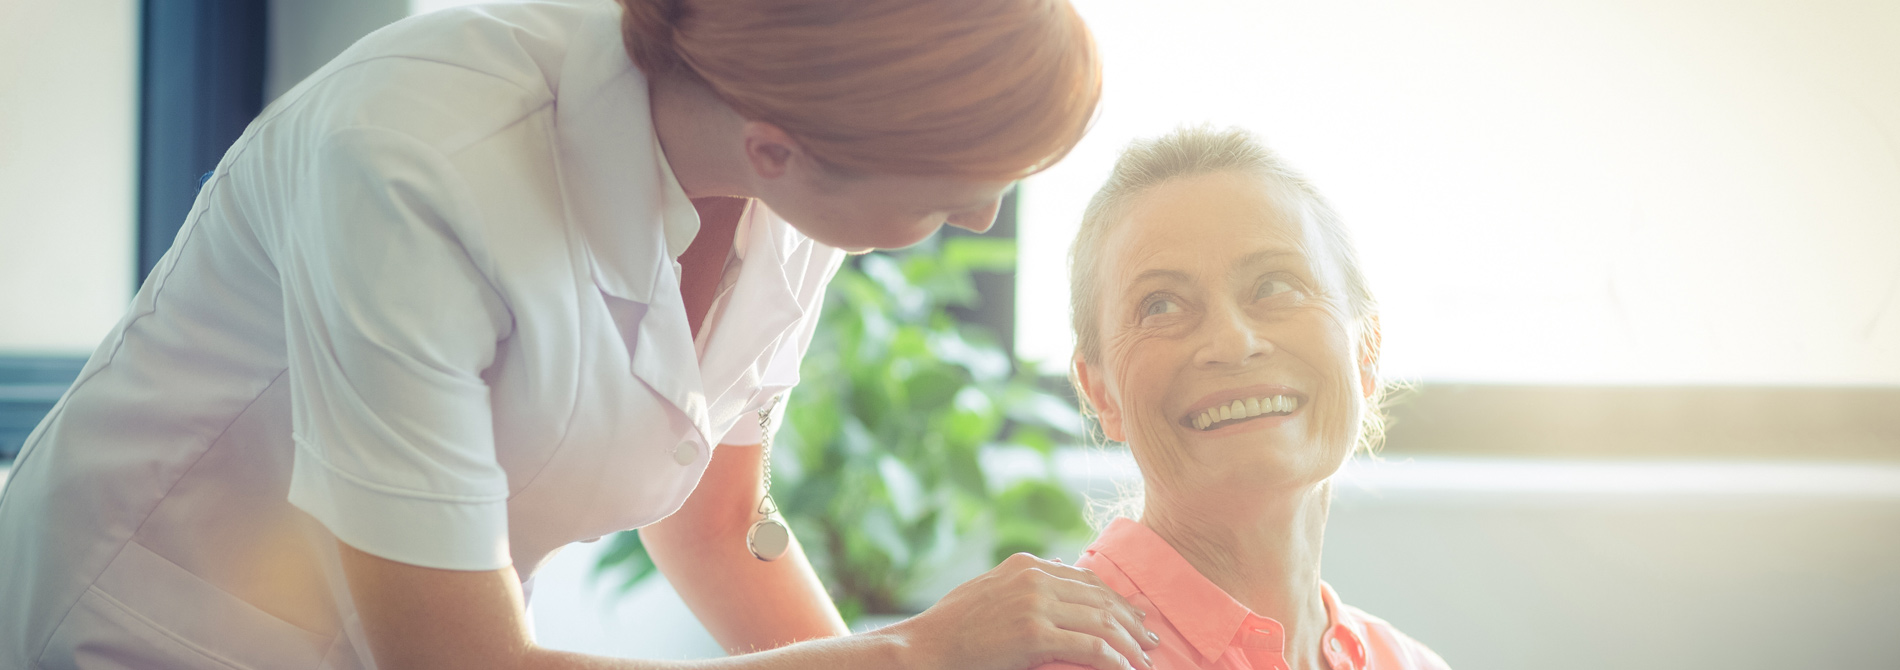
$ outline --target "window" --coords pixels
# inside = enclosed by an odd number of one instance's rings
[[[1103,109],[1094,130],[1062,164],[1024,183],[1018,350],[1026,358],[1062,362],[1070,355],[1066,252],[1084,205],[1126,142],[1196,121],[1250,128],[1312,178],[1352,226],[1383,311],[1385,371],[1420,385],[1414,404],[1398,406],[1392,448],[1440,442],[1483,452],[1593,453],[1574,443],[1595,442],[1609,453],[1638,454],[1670,434],[1671,454],[1789,453],[1800,433],[1837,456],[1900,453],[1900,287],[1900,43],[1889,38],[1900,23],[1894,7],[1775,2],[1741,6],[1680,0],[1653,3],[1507,2],[1263,3],[1199,0],[1160,5],[1129,0],[1077,0],[1099,40],[1108,73]],[[1523,430],[1498,429],[1500,417],[1525,422]]]
[[[132,294],[138,94],[137,3],[85,1],[0,3],[0,355],[85,355],[119,318]]]
[[[1566,384],[1900,385],[1900,119],[1900,41],[1889,39],[1899,19],[1892,7],[1775,2],[1744,7],[1675,0],[1654,3],[1510,2],[1265,3],[1192,0],[1164,5],[1126,0],[1078,0],[1100,42],[1108,73],[1103,111],[1093,132],[1063,163],[1025,183],[1020,351],[1032,359],[1068,358],[1065,252],[1083,205],[1126,142],[1199,120],[1251,128],[1313,178],[1351,224],[1384,306],[1388,370],[1420,381]]]

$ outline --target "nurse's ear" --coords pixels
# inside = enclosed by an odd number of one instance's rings
[[[747,162],[758,177],[765,179],[779,179],[794,169],[794,162],[809,159],[800,145],[778,126],[763,121],[749,120],[742,126],[742,138]]]
[[[1073,361],[1075,385],[1088,409],[1092,409],[1107,439],[1117,442],[1126,442],[1126,432],[1123,426],[1123,414],[1119,405],[1107,390],[1103,379],[1094,368],[1078,355]]]

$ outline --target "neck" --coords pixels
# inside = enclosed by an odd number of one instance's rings
[[[1255,614],[1277,620],[1285,628],[1287,659],[1293,668],[1326,668],[1320,649],[1328,621],[1321,590],[1319,570],[1324,529],[1330,500],[1329,481],[1263,494],[1253,490],[1244,495],[1223,495],[1219,490],[1171,491],[1150,481],[1142,521],[1162,537],[1200,573]]]
[[[681,75],[652,77],[649,81],[651,111],[655,130],[669,166],[689,198],[724,196],[735,197],[755,197],[748,175],[742,139],[744,119],[702,83]]]

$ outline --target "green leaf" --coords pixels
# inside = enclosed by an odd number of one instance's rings
[[[890,563],[897,564],[907,563],[910,558],[910,550],[890,513],[882,508],[872,508],[864,517],[860,527],[863,532],[863,537],[871,545],[888,557]]]
[[[1022,423],[1054,429],[1072,437],[1080,438],[1085,435],[1086,426],[1081,415],[1075,406],[1065,400],[1041,391],[1025,388],[1008,394],[1005,403],[1008,418]]]
[[[986,501],[990,496],[987,475],[981,466],[975,443],[962,445],[946,445],[944,452],[944,465],[949,481],[967,496]]]
[[[1067,533],[1086,528],[1086,523],[1080,506],[1071,493],[1051,481],[1031,479],[1016,483],[998,495],[993,505],[1000,523],[1015,523],[1030,522],[1058,533]]]
[[[916,520],[923,510],[925,493],[923,487],[916,476],[906,465],[890,455],[885,455],[877,460],[877,467],[885,489],[891,503],[901,521],[908,524]]]
[[[991,401],[988,395],[976,387],[965,387],[956,393],[950,414],[942,418],[941,433],[946,443],[961,446],[974,446],[993,440],[1002,427],[1003,417]]]
[[[945,240],[942,255],[945,265],[966,271],[1008,272],[1014,270],[1017,262],[1017,246],[1015,240],[1000,238],[959,237]]]
[[[968,381],[967,375],[960,370],[946,366],[933,364],[918,370],[905,380],[904,385],[910,408],[914,413],[926,416],[942,408],[950,402]]]
[[[1010,438],[1011,443],[1031,448],[1046,457],[1053,455],[1056,444],[1046,429],[1036,426],[1020,425],[1012,431]]]
[[[842,454],[846,460],[864,459],[872,456],[880,450],[877,438],[867,430],[864,424],[855,417],[849,417],[844,421],[836,444],[842,448]]]
[[[1028,553],[1046,558],[1048,551],[1048,543],[1030,529],[1011,527],[999,529],[997,541],[992,550],[991,562],[999,563],[1016,553]]]
[[[999,347],[974,344],[952,328],[931,333],[928,343],[930,353],[944,361],[962,366],[969,371],[973,379],[981,383],[992,383],[1001,381],[1010,374],[1010,357]]]

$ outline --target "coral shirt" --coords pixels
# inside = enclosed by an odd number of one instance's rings
[[[1145,525],[1126,519],[1115,519],[1076,564],[1094,572],[1112,589],[1149,615],[1143,623],[1160,638],[1160,646],[1148,652],[1156,670],[1212,669],[1233,670],[1279,670],[1291,667],[1284,654],[1285,635],[1281,622],[1255,614],[1202,575],[1165,540]],[[1341,603],[1329,585],[1321,584],[1329,624],[1320,649],[1333,670],[1448,670],[1446,663],[1426,647],[1396,630],[1387,622]],[[1079,666],[1060,663],[1041,666],[1040,670],[1072,669]]]

